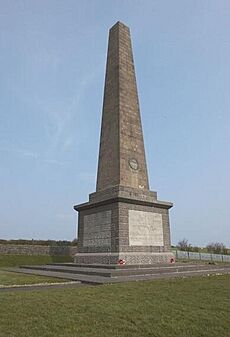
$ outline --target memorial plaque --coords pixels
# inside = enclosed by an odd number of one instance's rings
[[[158,213],[146,212],[133,210],[129,210],[129,242],[130,246],[164,246],[163,235],[163,228],[162,215]]]

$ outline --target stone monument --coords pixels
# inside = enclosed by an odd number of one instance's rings
[[[82,264],[113,264],[124,263],[134,265],[139,265],[159,263],[171,263],[174,256],[171,252],[169,218],[169,210],[174,204],[157,200],[157,193],[149,190],[148,176],[146,162],[136,82],[131,42],[129,27],[118,21],[110,30],[109,37],[102,118],[99,155],[96,192],[89,195],[89,201],[73,207],[78,212],[78,252],[75,256],[75,263]]]

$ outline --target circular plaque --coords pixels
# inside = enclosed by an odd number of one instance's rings
[[[131,158],[129,161],[129,166],[134,170],[138,170],[139,167],[138,162],[135,158]]]

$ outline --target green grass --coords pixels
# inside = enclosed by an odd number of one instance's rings
[[[25,264],[31,265],[38,264],[46,264],[56,262],[73,262],[73,258],[69,256],[39,256],[19,255],[0,255],[0,268],[3,267],[13,267]]]
[[[43,283],[62,282],[67,280],[55,278],[31,275],[15,273],[3,270],[3,268],[10,267],[15,267],[26,264],[28,265],[41,264],[46,264],[54,262],[71,262],[74,260],[68,256],[39,256],[17,255],[0,255],[0,286],[17,285],[32,284]]]
[[[0,337],[140,337],[230,337],[229,323],[230,311],[230,275],[199,277],[183,279],[165,280],[160,280],[148,282],[136,282],[94,287],[84,287],[25,292],[14,292],[0,293],[0,327]]]
[[[0,289],[2,286],[17,285],[33,284],[44,283],[62,282],[66,281],[66,280],[55,278],[32,275],[22,274],[0,270]]]

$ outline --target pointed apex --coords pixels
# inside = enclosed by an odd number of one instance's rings
[[[129,29],[129,27],[120,21],[118,21],[109,29],[111,30],[116,28],[117,27],[122,27],[128,29]]]

